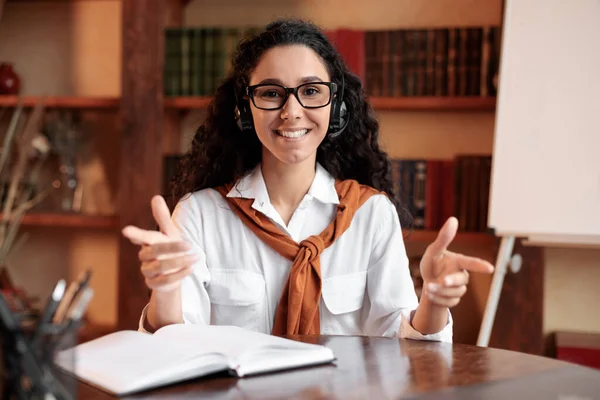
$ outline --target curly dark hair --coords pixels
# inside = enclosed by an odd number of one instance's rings
[[[250,76],[263,54],[273,47],[285,45],[301,45],[309,47],[322,58],[333,81],[340,87],[344,79],[344,98],[349,116],[348,124],[342,134],[334,138],[327,136],[317,150],[317,161],[335,178],[341,180],[352,179],[386,193],[395,205],[403,225],[411,225],[411,216],[403,206],[393,184],[390,158],[379,146],[379,124],[368,101],[360,79],[350,71],[323,31],[311,22],[297,19],[281,19],[268,24],[264,31],[246,36],[239,44],[233,57],[231,72],[217,88],[212,101],[208,107],[206,119],[196,132],[189,150],[182,159],[176,175],[171,183],[172,196],[175,201],[192,192],[234,182],[260,163],[262,156],[262,146],[256,134],[241,132],[235,121],[236,93],[243,93],[250,80]]]

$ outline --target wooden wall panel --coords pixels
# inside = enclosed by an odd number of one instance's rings
[[[122,0],[123,36],[123,61],[121,118],[122,122],[119,203],[120,226],[133,225],[147,229],[155,229],[150,207],[151,196],[160,192],[162,162],[162,132],[164,127],[162,70],[164,41],[163,32],[166,8],[165,1],[145,0]],[[119,278],[118,325],[119,329],[128,329],[135,328],[141,312],[148,300],[148,291],[139,270],[139,262],[137,256],[139,249],[121,235],[119,259]]]
[[[523,246],[520,240],[516,240],[513,253],[519,253],[523,258],[523,264],[521,270],[517,273],[508,272],[505,277],[504,283],[488,347],[500,348],[541,355],[544,351],[543,332],[544,263],[543,248]]]

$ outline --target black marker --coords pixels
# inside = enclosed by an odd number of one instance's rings
[[[50,323],[63,296],[65,291],[66,284],[64,279],[60,279],[54,289],[50,298],[39,320],[36,331],[33,338],[32,343],[32,347],[36,347],[37,343],[42,335],[44,328],[44,326]]]

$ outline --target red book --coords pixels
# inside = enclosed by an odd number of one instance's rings
[[[427,171],[425,185],[425,229],[434,230],[440,228],[441,222],[441,209],[442,195],[441,191],[442,187],[442,161],[438,160],[427,160]]]
[[[325,30],[324,32],[327,37],[332,44],[337,48],[337,36],[338,30]]]
[[[365,80],[365,54],[364,31],[345,29],[338,29],[336,30],[329,30],[325,31],[325,34],[336,48],[344,60],[350,70],[360,78],[364,86]]]
[[[442,160],[441,175],[441,198],[439,204],[441,208],[440,215],[440,225],[444,224],[448,218],[455,215],[455,198],[454,165],[454,160]]]

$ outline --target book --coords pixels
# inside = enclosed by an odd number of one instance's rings
[[[237,378],[289,369],[330,363],[336,360],[332,350],[324,346],[300,342],[256,332],[233,326],[174,324],[159,329],[153,334],[127,330],[115,332],[57,353],[55,361],[60,368],[87,383],[113,395],[122,396],[220,372],[228,372]]]

